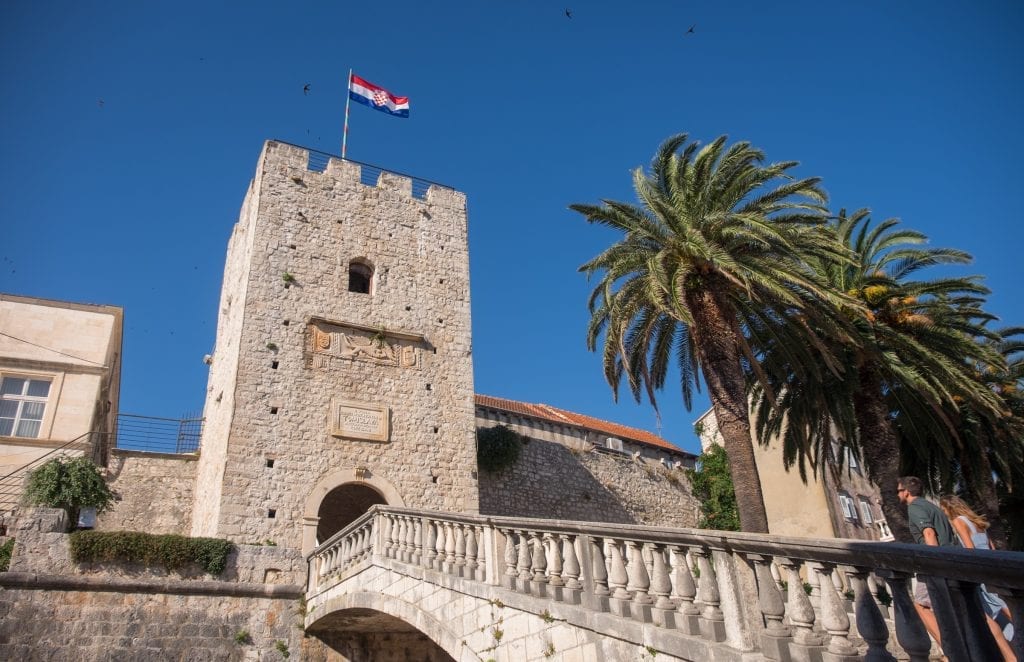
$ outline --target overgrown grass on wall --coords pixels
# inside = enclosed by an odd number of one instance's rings
[[[192,538],[173,534],[157,535],[137,532],[121,531],[111,532],[79,531],[71,534],[69,543],[72,559],[77,562],[103,562],[120,561],[162,567],[169,571],[195,563],[208,573],[215,576],[224,571],[228,556],[234,546],[227,540],[211,538]]]

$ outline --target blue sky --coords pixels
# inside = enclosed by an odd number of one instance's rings
[[[662,139],[682,130],[706,142],[724,133],[764,148],[770,160],[800,160],[800,174],[822,176],[834,209],[871,207],[877,219],[896,216],[942,245],[969,250],[993,291],[990,308],[1008,324],[1023,324],[1020,254],[1023,236],[1019,199],[1024,179],[1024,4],[1017,2],[560,2],[193,2],[36,2],[12,0],[0,4],[0,288],[2,292],[124,306],[126,325],[121,410],[171,417],[202,409],[206,378],[202,356],[212,350],[225,246],[263,142],[269,137],[339,154],[347,70],[412,99],[410,120],[352,107],[348,157],[451,185],[468,194],[476,392],[562,407],[657,432],[654,412],[625,398],[614,405],[597,356],[585,351],[587,281],[576,268],[616,238],[612,233],[589,226],[566,206],[606,198],[632,201],[629,170],[647,164]],[[691,423],[708,403],[703,397],[686,413],[674,386],[661,395],[662,434],[688,450],[699,450]]]

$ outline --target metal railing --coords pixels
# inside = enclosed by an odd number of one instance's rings
[[[412,183],[412,196],[419,199],[425,199],[427,190],[432,186],[454,191],[453,187],[374,165],[349,159],[344,159],[349,162],[360,166],[360,183],[369,186],[376,186],[380,174],[384,172],[410,179]],[[309,157],[307,168],[311,171],[324,172],[331,159],[341,159],[341,156],[308,148],[278,140],[281,144],[287,144],[308,151]]]
[[[179,419],[143,416],[130,414],[118,414],[116,441],[116,449],[177,454],[195,453],[199,450],[204,421],[203,417],[187,417]]]

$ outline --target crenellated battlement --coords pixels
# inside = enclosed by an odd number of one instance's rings
[[[312,173],[321,173],[340,183],[356,183],[365,186],[403,193],[407,196],[435,204],[460,208],[465,208],[466,195],[449,186],[414,176],[385,169],[375,165],[341,158],[340,156],[291,144],[283,141],[271,140],[266,143],[265,154],[272,151],[277,161],[284,161],[292,168]]]

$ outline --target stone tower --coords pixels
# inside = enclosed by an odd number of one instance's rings
[[[308,150],[270,140],[265,146],[228,246],[216,340],[205,405],[206,423],[197,473],[192,533],[244,542],[272,542],[309,551],[375,503],[473,513],[477,507],[466,200],[462,193],[433,184],[415,196],[413,180],[382,171],[375,180],[357,163],[330,158],[321,171],[312,166]]]

